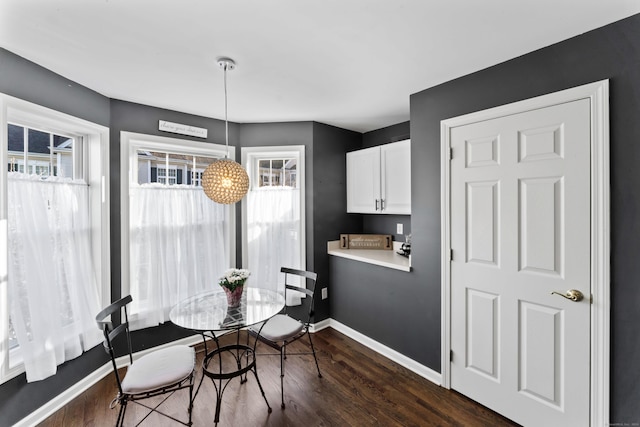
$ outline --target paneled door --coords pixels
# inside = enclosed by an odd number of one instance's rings
[[[583,99],[451,128],[452,157],[450,166],[451,216],[451,387],[522,425],[566,426],[588,426],[590,414],[590,154],[590,100]],[[568,289],[575,300],[568,299]]]

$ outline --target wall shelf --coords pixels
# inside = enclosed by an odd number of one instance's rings
[[[340,249],[340,243],[337,239],[336,241],[329,241],[327,245],[328,254],[353,260],[395,269],[407,272],[411,272],[411,259],[395,253],[400,249],[401,242],[393,242],[394,246],[393,250],[352,249]]]

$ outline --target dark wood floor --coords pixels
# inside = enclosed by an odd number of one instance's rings
[[[455,392],[440,387],[404,368],[334,330],[327,328],[313,335],[323,378],[318,378],[312,356],[292,356],[287,359],[285,382],[285,410],[280,409],[279,357],[260,356],[258,360],[259,377],[273,411],[269,414],[254,377],[250,375],[248,382],[241,384],[238,379],[233,379],[224,393],[219,426],[466,426],[517,426],[510,421]],[[118,409],[108,409],[116,391],[114,377],[109,375],[42,423],[41,426],[93,426],[98,427],[115,425]],[[213,425],[215,407],[214,387],[206,377],[194,405],[193,426]],[[166,411],[180,417],[186,416],[188,394],[182,391],[163,404]],[[143,408],[130,404],[127,410],[126,425],[135,425],[137,417],[141,416]],[[177,424],[153,414],[142,425],[157,427]],[[307,338],[292,344],[290,351],[308,351]],[[259,345],[258,352],[269,352],[270,349]],[[202,352],[198,352],[198,360],[202,360]]]

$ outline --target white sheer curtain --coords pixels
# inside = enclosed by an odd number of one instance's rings
[[[17,173],[8,173],[8,200],[9,290],[10,314],[22,354],[28,382],[41,380],[55,374],[57,366],[65,361],[76,357],[101,341],[102,335],[96,325],[94,317],[100,309],[95,276],[91,258],[91,231],[89,213],[89,188],[85,183],[63,178],[48,178],[43,180],[40,176]]]
[[[284,279],[280,272],[282,266],[301,269],[300,232],[300,189],[288,187],[263,187],[249,191],[247,198],[247,212],[248,268],[251,272],[251,285],[281,291],[278,286],[283,284]],[[300,297],[289,293],[287,300],[287,305],[296,305],[301,303]],[[301,282],[291,284],[302,286]]]
[[[228,219],[225,208],[207,198],[201,187],[154,184],[130,185],[130,292],[133,298],[132,312],[135,316],[131,326],[136,329],[158,325],[168,320],[169,311],[178,301],[199,292],[217,287],[218,279],[230,265],[230,255],[225,243],[225,223]]]

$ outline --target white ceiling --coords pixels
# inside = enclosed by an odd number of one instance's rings
[[[640,12],[639,0],[217,0],[0,0],[0,46],[109,97],[216,118],[224,118],[223,73],[216,64],[217,57],[228,56],[236,60],[237,68],[228,74],[230,122],[317,121],[362,132],[409,120],[409,96],[414,93],[627,17]]]

